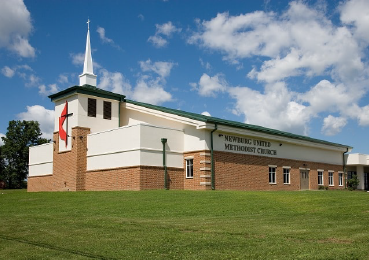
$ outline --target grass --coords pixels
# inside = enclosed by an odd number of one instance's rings
[[[165,191],[75,192],[29,193],[23,190],[0,190],[0,259],[369,259],[369,193],[341,191],[269,192],[212,191]]]

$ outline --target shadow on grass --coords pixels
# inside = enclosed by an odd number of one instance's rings
[[[20,243],[31,245],[39,247],[57,251],[66,253],[71,254],[88,257],[94,259],[113,260],[117,259],[115,258],[108,258],[104,256],[92,254],[76,250],[63,248],[40,242],[36,242],[30,241],[24,239],[7,236],[6,236],[0,234],[0,239],[2,239],[10,241],[14,241]]]

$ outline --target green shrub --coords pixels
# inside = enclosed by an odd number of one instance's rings
[[[353,175],[351,179],[348,180],[347,184],[348,188],[350,191],[355,190],[356,190],[358,185],[359,185],[360,182],[358,178],[357,179],[357,175]]]

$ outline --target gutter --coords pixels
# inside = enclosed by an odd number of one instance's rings
[[[213,140],[213,134],[217,129],[217,124],[216,122],[214,127],[215,127],[211,132],[211,186],[212,190],[215,190],[215,172],[214,157]]]
[[[343,162],[343,170],[345,178],[345,190],[347,187],[347,175],[346,166],[345,159],[345,155],[349,150],[349,148],[345,148],[347,149],[346,152],[343,152],[343,158],[342,156]]]
[[[168,189],[168,178],[166,162],[166,153],[165,146],[167,142],[167,139],[165,138],[161,138],[161,141],[163,145],[163,160],[164,176],[164,187],[167,191]]]

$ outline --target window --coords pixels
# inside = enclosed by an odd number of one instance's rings
[[[339,174],[339,186],[343,186],[343,174],[341,171]]]
[[[284,167],[283,170],[283,176],[284,184],[290,184],[290,168],[288,167]]]
[[[96,117],[96,99],[94,99],[88,98],[88,117]]]
[[[186,178],[193,178],[193,159],[186,159]]]
[[[111,120],[111,102],[104,101],[103,104],[103,118],[106,119]]]
[[[333,186],[334,185],[333,180],[333,176],[334,172],[329,172],[329,186]]]
[[[274,167],[269,167],[269,183],[272,184],[276,184],[276,167],[272,166]]]
[[[318,185],[323,185],[323,171],[318,171]]]

